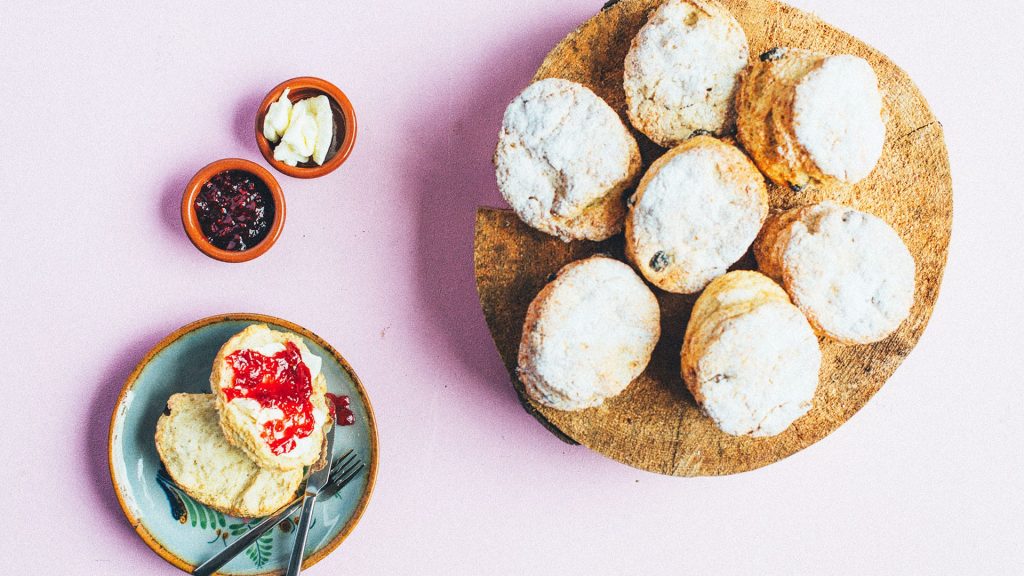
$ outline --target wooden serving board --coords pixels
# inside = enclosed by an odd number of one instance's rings
[[[623,259],[622,235],[601,243],[579,242],[567,244],[526,227],[510,211],[482,208],[476,213],[475,266],[478,293],[490,330],[525,408],[564,440],[583,444],[613,459],[641,469],[679,476],[720,475],[750,470],[778,461],[825,437],[856,413],[883,385],[921,338],[936,301],[947,256],[952,216],[952,187],[942,127],[909,77],[881,53],[812,15],[772,0],[722,0],[745,28],[753,58],[776,45],[859,55],[869,61],[879,77],[888,116],[887,137],[882,159],[870,177],[850,190],[813,188],[797,193],[768,185],[772,210],[831,199],[880,216],[898,231],[916,259],[916,301],[908,320],[889,338],[869,346],[846,346],[822,337],[822,369],[813,409],[778,437],[758,439],[725,435],[699,409],[680,378],[680,347],[695,296],[673,295],[654,289],[662,308],[662,338],[646,371],[620,395],[602,406],[578,412],[564,412],[534,404],[524,394],[515,372],[519,339],[528,304],[554,273],[569,262],[603,251]],[[632,39],[659,0],[623,0],[610,5],[560,42],[545,58],[533,80],[558,76],[588,85],[626,119],[621,67]],[[664,151],[637,133],[647,165]],[[753,258],[748,254],[735,268],[756,268]]]

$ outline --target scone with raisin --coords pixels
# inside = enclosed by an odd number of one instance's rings
[[[649,281],[664,290],[676,293],[694,293],[703,289],[710,281],[719,276],[744,255],[756,237],[768,213],[768,200],[764,179],[752,162],[735,146],[708,136],[697,136],[672,149],[652,164],[642,179],[632,200],[626,223],[626,251],[629,258]]]
[[[579,410],[601,405],[605,400],[621,393],[646,367],[660,335],[660,309],[656,298],[640,277],[626,264],[608,257],[595,256],[566,265],[553,281],[543,288],[529,306],[518,354],[518,373],[527,393],[540,404],[562,410]]]
[[[864,344],[881,340],[896,330],[908,316],[914,300],[915,280],[915,261],[900,236],[884,221],[870,214],[827,201],[819,204],[793,209],[771,217],[755,244],[755,256],[761,269],[781,284],[818,332],[848,344]]]
[[[494,158],[499,189],[513,210],[527,225],[566,241],[582,239],[603,240],[621,231],[625,214],[624,195],[635,183],[641,169],[641,159],[636,141],[612,108],[587,87],[567,80],[550,78],[533,83],[511,102],[505,113]]]
[[[798,190],[810,184],[854,184],[870,174],[881,156],[886,134],[882,98],[874,70],[866,60],[852,55],[832,55],[796,48],[776,48],[763,54],[746,71],[737,94],[737,123],[739,139],[760,169],[776,184]]]

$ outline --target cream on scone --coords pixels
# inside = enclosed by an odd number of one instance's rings
[[[845,343],[864,344],[881,340],[896,330],[908,316],[914,300],[915,280],[915,261],[900,236],[884,221],[870,214],[827,201],[819,204],[793,209],[771,217],[755,244],[755,254],[762,271],[780,282],[817,331]]]
[[[321,371],[321,359],[311,352],[300,337],[292,333],[272,330],[266,324],[253,324],[229,339],[221,348],[214,361],[211,382],[224,435],[234,445],[242,450],[260,467],[286,470],[311,465],[319,459],[329,415],[326,397],[326,380]]]
[[[818,383],[821,355],[815,334],[802,313],[790,301],[785,291],[769,278],[757,272],[733,271],[712,281],[694,305],[681,352],[682,377],[694,398],[722,431],[735,436],[748,435],[758,437],[778,435],[810,410]]]
[[[511,102],[505,112],[494,159],[499,189],[513,210],[527,225],[566,241],[580,239],[603,240],[621,231],[625,212],[623,196],[635,183],[641,168],[641,159],[636,141],[612,108],[586,86],[563,79],[549,78],[533,83]]]
[[[631,124],[664,148],[674,146],[700,131],[723,135],[731,130],[734,122],[734,98],[739,76],[748,63],[749,48],[743,28],[728,10],[713,0],[666,0],[657,8],[634,38],[624,63],[624,87]]]
[[[642,179],[632,200],[626,223],[626,253],[646,279],[664,290],[676,293],[692,293],[700,291],[713,279],[725,273],[727,269],[744,255],[756,237],[768,213],[768,200],[764,179],[752,162],[736,147],[708,136],[697,136],[672,149],[652,164]]]
[[[883,114],[883,102],[874,70],[866,60],[852,55],[832,55],[795,48],[776,48],[765,53],[748,68],[741,83],[736,100],[738,137],[760,169],[776,184],[800,189],[809,184],[853,184],[868,177],[882,154],[886,132]]]
[[[579,410],[597,406],[622,392],[646,367],[660,335],[660,310],[656,298],[640,277],[626,264],[608,257],[596,256],[566,265],[553,281],[543,288],[530,305],[527,313],[518,355],[518,373],[527,393],[540,404],[562,410]]]
[[[228,442],[219,426],[215,398],[212,394],[181,394],[172,395],[167,403],[167,411],[157,421],[155,440],[157,451],[167,472],[176,485],[197,501],[228,515],[244,518],[258,517],[270,514],[289,502],[295,495],[304,475],[301,468],[284,471],[261,468],[241,450]]]

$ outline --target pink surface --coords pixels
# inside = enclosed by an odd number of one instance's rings
[[[310,574],[1003,573],[1020,569],[1024,536],[1022,380],[1024,203],[1019,176],[1022,148],[1020,9],[1010,2],[861,2],[802,0],[796,3],[878,47],[911,73],[945,126],[954,174],[956,217],[949,266],[935,315],[917,349],[873,401],[837,433],[792,458],[758,471],[726,478],[680,479],[641,472],[556,440],[520,409],[479,310],[471,273],[473,213],[478,204],[501,205],[489,161],[503,107],[525,84],[549,47],[600,8],[601,0],[491,2],[440,0],[432,2],[296,3],[284,15],[248,2],[153,5],[137,12],[101,3],[78,2],[60,11],[17,0],[0,3],[0,128],[0,323],[4,331],[0,370],[7,405],[0,429],[3,526],[0,553],[5,574],[177,574],[145,546],[121,516],[107,473],[106,436],[110,412],[123,380],[148,348],[178,326],[218,312],[251,311],[281,316],[317,331],[345,354],[366,383],[379,419],[381,465],[375,495],[359,528]],[[338,172],[311,182],[279,177],[288,199],[288,219],[281,239],[268,254],[249,264],[227,265],[205,258],[187,242],[177,212],[183,186],[195,171],[213,159],[237,155],[262,162],[252,138],[252,112],[269,88],[296,75],[319,75],[345,89],[357,109],[361,128],[354,155]]]

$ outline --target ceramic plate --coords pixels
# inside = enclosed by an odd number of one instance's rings
[[[305,566],[312,565],[336,548],[355,527],[370,498],[377,468],[377,440],[372,408],[360,381],[343,357],[318,336],[299,326],[276,318],[253,314],[230,314],[200,320],[175,331],[149,351],[126,381],[112,416],[109,439],[109,462],[113,484],[124,513],[143,540],[163,558],[186,572],[213,555],[246,528],[246,520],[227,516],[194,501],[168,479],[162,468],[154,442],[155,427],[169,397],[176,392],[210,393],[209,377],[214,357],[224,341],[253,323],[266,323],[275,329],[287,330],[302,336],[311,351],[321,357],[330,393],[349,395],[356,424],[338,429],[334,450],[335,456],[353,448],[367,464],[367,471],[336,495],[317,504],[307,544]],[[293,520],[284,520],[223,568],[220,574],[266,574],[283,571],[292,545]]]

